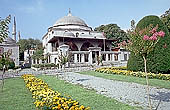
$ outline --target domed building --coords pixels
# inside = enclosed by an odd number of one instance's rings
[[[84,20],[80,19],[79,17],[73,16],[72,15],[70,11],[69,11],[68,15],[61,18],[56,21],[54,25],[48,28],[48,32],[43,36],[42,41],[43,39],[44,54],[47,59],[46,63],[53,63],[57,64],[59,59],[59,55],[63,53],[64,53],[63,48],[71,55],[70,65],[74,66],[79,65],[85,66],[98,64],[99,56],[101,56],[103,60],[103,64],[109,64],[120,61],[122,59],[118,58],[120,53],[118,52],[114,52],[111,50],[112,46],[112,42],[114,42],[114,40],[107,39],[102,33],[91,30],[93,29],[87,25]]]

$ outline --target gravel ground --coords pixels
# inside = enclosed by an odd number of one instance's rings
[[[68,72],[61,75],[60,78],[66,80],[66,81],[74,84],[78,84],[82,85],[86,88],[94,89],[97,93],[102,94],[109,97],[113,98],[121,102],[126,103],[130,105],[136,106],[140,106],[144,109],[146,110],[148,107],[146,91],[146,86],[144,85],[134,83],[130,83],[126,82],[116,81],[105,79],[87,75],[84,75],[72,72]],[[159,110],[170,110],[170,90],[166,89],[159,89],[155,87],[150,87],[150,95],[152,102],[153,108]]]

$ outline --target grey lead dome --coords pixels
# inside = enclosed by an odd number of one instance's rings
[[[87,27],[87,25],[83,20],[78,17],[70,15],[72,14],[70,12],[68,15],[63,17],[56,21],[56,23],[52,26],[57,26],[70,25],[76,25],[83,26]]]

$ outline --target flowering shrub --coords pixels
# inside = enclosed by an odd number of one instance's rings
[[[32,96],[35,100],[34,104],[35,104],[38,109],[45,110],[88,110],[91,108],[87,107],[82,106],[84,105],[79,105],[79,102],[75,101],[77,100],[73,100],[68,96],[66,97],[61,95],[59,92],[55,91],[48,87],[47,83],[46,83],[40,79],[36,78],[34,75],[30,75],[26,74],[28,75],[22,75],[22,79],[23,77],[25,84],[26,82],[26,87],[32,92]]]
[[[99,68],[95,70],[95,71],[103,73],[112,74],[123,75],[132,76],[144,78],[146,77],[146,74],[144,72],[140,72],[139,70],[139,72],[135,72],[131,71],[118,69],[110,68]],[[166,80],[170,81],[170,75],[168,74],[160,74],[162,73],[157,74],[151,73],[147,73],[148,78],[153,79],[157,79]]]

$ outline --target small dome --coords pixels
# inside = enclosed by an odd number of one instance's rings
[[[64,16],[64,17],[56,21],[56,23],[52,26],[56,26],[67,25],[75,25],[86,26],[87,28],[87,25],[83,20],[78,17],[72,16],[70,12],[69,12],[68,16]]]

